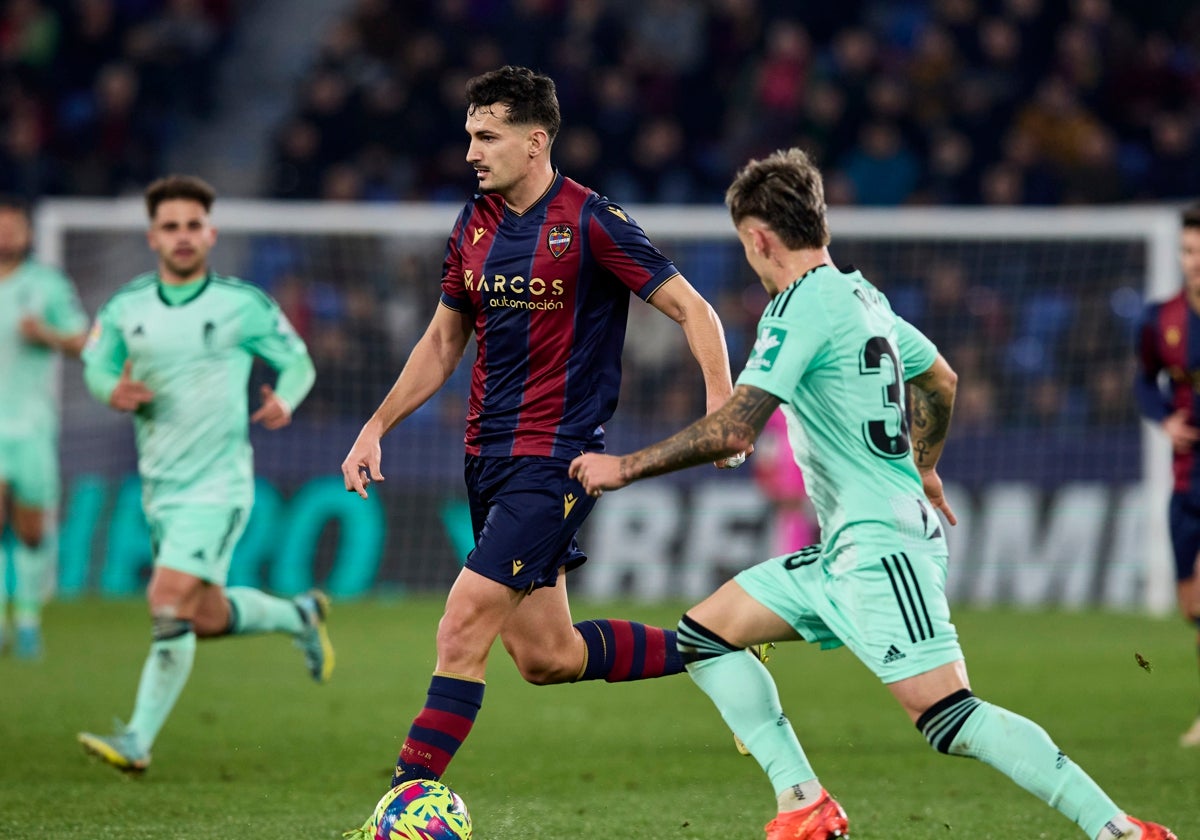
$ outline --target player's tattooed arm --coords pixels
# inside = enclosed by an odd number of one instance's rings
[[[929,369],[908,381],[911,411],[911,424],[910,435],[914,459],[919,469],[930,470],[936,466],[948,434],[956,390],[957,376],[940,354]]]
[[[721,408],[690,425],[670,438],[620,458],[620,473],[624,483],[718,460],[746,451],[761,432],[770,416],[782,401],[771,394],[753,386],[739,385]]]

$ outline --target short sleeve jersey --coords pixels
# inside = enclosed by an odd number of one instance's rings
[[[617,404],[630,292],[645,300],[679,271],[649,240],[643,230],[622,208],[557,172],[549,191],[523,214],[514,213],[497,194],[478,195],[464,207],[449,239],[444,263],[441,304],[473,318],[477,352],[472,372],[465,441],[468,454],[489,456],[541,455],[566,459],[603,448],[603,424],[611,417]]]
[[[773,298],[759,321],[754,348],[736,384],[755,386],[781,399],[788,422],[789,438],[820,523],[825,552],[835,553],[846,540],[865,540],[884,530],[922,539],[936,535],[939,529],[913,460],[906,419],[904,381],[926,371],[936,359],[936,348],[926,337],[894,313],[884,295],[855,271],[846,273],[821,265],[797,280]]]
[[[253,460],[248,435],[248,383],[254,355],[280,370],[298,356],[307,354],[306,347],[274,300],[255,286],[234,278],[210,274],[199,292],[184,304],[170,305],[162,295],[156,274],[141,275],[119,290],[99,311],[83,355],[84,363],[118,375],[127,359],[132,361],[131,378],[143,381],[155,396],[134,415],[139,471],[143,484],[143,500],[148,514],[168,504],[227,504],[249,507],[253,500]]]
[[[69,279],[59,271],[32,260],[26,260],[17,270],[0,282],[0,437],[16,437],[45,432],[55,434],[58,427],[58,402],[55,352],[47,347],[24,340],[20,332],[20,322],[26,315],[38,318],[60,333],[79,334],[87,329],[88,321]]]
[[[1184,411],[1192,424],[1197,424],[1200,413],[1200,318],[1188,303],[1185,293],[1181,292],[1166,300],[1152,303],[1145,307],[1136,332],[1138,373],[1135,395],[1140,412],[1151,422],[1160,423],[1174,411]],[[1173,476],[1173,492],[1186,495],[1195,503],[1200,497],[1200,458],[1195,448],[1172,452]],[[1165,381],[1159,382],[1160,375],[1165,373]]]

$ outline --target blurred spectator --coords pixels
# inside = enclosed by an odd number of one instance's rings
[[[48,69],[54,59],[59,40],[60,28],[58,17],[54,10],[38,0],[7,0],[4,17],[0,21],[0,60],[7,64],[21,65],[40,70]]]
[[[202,118],[210,115],[215,105],[213,86],[221,34],[214,20],[210,18],[202,0],[167,0],[161,13],[137,25],[129,32],[126,49],[129,57],[139,65],[141,78],[148,99],[165,111],[177,110],[183,113]]]
[[[1198,133],[1196,115],[1179,112],[1165,112],[1154,117],[1150,126],[1151,141],[1146,169],[1140,176],[1135,194],[1137,198],[1144,200],[1163,199],[1190,199],[1200,195],[1200,154],[1197,142]]]
[[[975,201],[978,177],[972,147],[965,135],[956,131],[942,128],[931,137],[928,158],[925,168],[926,175],[919,194],[922,203],[941,205],[966,203]]]
[[[138,75],[130,64],[118,63],[103,67],[96,81],[93,96],[63,128],[60,138],[60,160],[73,191],[85,195],[113,195],[128,191],[139,191],[161,171],[161,142],[157,127],[146,112],[139,109],[141,91]]]
[[[1095,125],[1081,137],[1077,160],[1063,168],[1063,204],[1096,204],[1115,203],[1128,194],[1118,162],[1116,143],[1111,133],[1103,126]]]
[[[857,203],[865,205],[897,205],[905,202],[915,189],[919,178],[919,163],[895,124],[880,119],[868,123],[862,128],[858,144],[847,155],[841,168],[852,184]]]
[[[345,17],[347,31],[331,28],[291,116],[312,119],[323,141],[317,166],[380,164],[378,156],[360,158],[361,148],[382,143],[413,178],[403,186],[405,198],[449,198],[462,183],[446,145],[462,146],[463,138],[446,129],[445,113],[459,107],[463,79],[502,63],[532,63],[557,78],[565,116],[594,130],[599,150],[578,135],[571,140],[581,165],[601,173],[592,183],[637,183],[636,201],[718,201],[730,176],[745,160],[793,144],[812,151],[834,181],[831,202],[894,205],[909,203],[1045,204],[1061,200],[1099,204],[1153,197],[1158,178],[1137,178],[1151,169],[1155,143],[1180,146],[1184,155],[1200,158],[1194,127],[1200,111],[1200,38],[1166,37],[1162,20],[1200,16],[1153,14],[1100,0],[969,0],[840,2],[832,8],[806,6],[801,16],[788,4],[758,0],[649,0],[640,4],[619,0],[491,0],[483,3],[455,0],[424,7],[377,0],[357,0]],[[337,100],[359,116],[360,126],[344,124],[338,107],[327,127],[312,97],[335,88],[325,74],[341,77]],[[1179,113],[1186,131],[1151,132],[1170,113]],[[1003,145],[1014,135],[1021,137],[1017,155]],[[648,173],[647,162],[667,166],[662,175]],[[466,40],[469,50],[448,49]]]
[[[295,118],[283,126],[275,139],[266,189],[269,197],[284,199],[314,199],[318,196],[322,167],[319,153],[321,138],[317,129],[312,123],[300,118]]]

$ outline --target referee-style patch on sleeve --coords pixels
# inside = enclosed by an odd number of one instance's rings
[[[781,328],[768,326],[761,329],[746,365],[746,370],[753,371],[767,371],[771,370],[777,357],[781,346],[786,337],[787,331]]]

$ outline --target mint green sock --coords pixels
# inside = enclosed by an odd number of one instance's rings
[[[140,747],[148,752],[170,713],[190,675],[196,648],[196,634],[189,628],[186,632],[168,639],[156,639],[152,644],[140,678],[134,710],[128,725],[128,730],[134,733]]]
[[[294,636],[304,630],[305,624],[295,603],[291,600],[280,598],[250,587],[230,587],[225,593],[232,610],[230,634],[248,634],[270,632],[284,632]]]
[[[16,542],[4,538],[4,529],[0,526],[0,633],[2,633],[7,623],[7,607],[9,599],[9,572],[8,568],[11,542]]]
[[[53,562],[54,552],[53,542],[47,538],[37,547],[28,546],[19,540],[15,541],[12,552],[13,558],[15,583],[13,597],[13,609],[15,624],[25,626],[39,626],[41,611],[47,592],[47,577],[50,573]]]
[[[748,651],[742,650],[689,663],[686,668],[693,680],[714,702],[728,726],[740,738],[769,777],[777,795],[799,784],[814,780],[816,776],[790,724],[783,713],[776,685],[764,665]]]
[[[1020,786],[1049,804],[1080,826],[1090,838],[1097,838],[1108,822],[1122,818],[1123,812],[1088,775],[1064,754],[1041,727],[1029,720],[998,706],[979,701],[969,713],[949,746],[949,754],[975,758],[1002,772]]]

